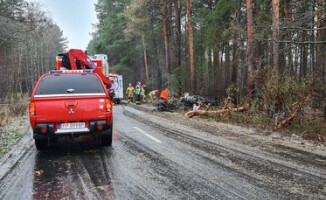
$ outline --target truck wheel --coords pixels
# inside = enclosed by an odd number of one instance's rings
[[[112,144],[112,127],[108,132],[108,134],[102,136],[101,139],[101,144],[104,146],[111,146]]]
[[[47,139],[35,139],[35,145],[38,150],[43,150],[47,149],[48,143],[47,145],[48,141]]]

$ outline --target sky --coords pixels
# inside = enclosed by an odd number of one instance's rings
[[[42,10],[48,11],[49,17],[53,19],[56,24],[60,27],[63,32],[64,37],[66,37],[69,43],[68,44],[69,49],[74,48],[85,50],[88,44],[91,39],[90,33],[94,32],[93,24],[97,23],[97,20],[94,3],[98,0],[30,0],[33,1],[40,2]]]

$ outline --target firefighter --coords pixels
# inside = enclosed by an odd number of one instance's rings
[[[148,94],[148,95],[150,99],[150,102],[153,103],[155,99],[156,100],[157,99],[159,94],[159,90],[154,90],[152,91]]]
[[[128,98],[128,103],[133,102],[134,88],[130,82],[129,85],[127,89],[126,90],[126,94]]]
[[[146,91],[145,88],[146,90],[146,86],[144,83],[141,87],[141,94],[140,92],[141,96],[141,99],[143,103],[146,103],[146,93],[145,95]]]
[[[141,102],[140,103],[141,99],[141,83],[139,82],[137,82],[137,86],[136,84],[134,92],[136,96],[136,103],[138,106]]]
[[[164,90],[162,90],[160,95],[160,99],[165,99],[163,100],[168,101],[168,90],[166,89]]]
[[[168,111],[168,90],[166,89],[164,90],[162,90],[160,96],[160,98],[157,105],[159,111]]]

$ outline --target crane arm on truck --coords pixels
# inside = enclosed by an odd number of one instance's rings
[[[63,59],[67,59],[70,61],[63,61],[63,65],[69,65],[67,66],[63,66],[72,70],[83,69],[93,69],[95,73],[97,73],[105,84],[109,89],[111,87],[111,83],[109,79],[103,73],[101,69],[96,66],[94,62],[91,61],[91,60],[85,52],[79,49],[70,49],[67,53],[65,58]]]

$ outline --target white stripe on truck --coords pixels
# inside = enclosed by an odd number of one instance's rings
[[[106,94],[104,93],[82,93],[78,94],[56,94],[40,95],[34,95],[34,98],[39,98],[54,97],[68,97],[83,96],[106,96]]]

